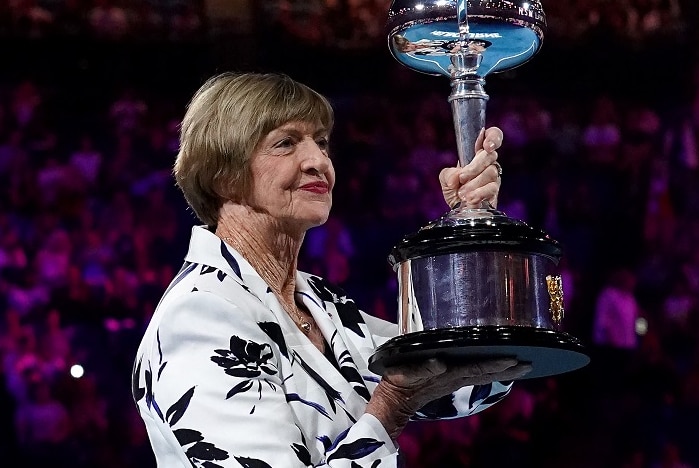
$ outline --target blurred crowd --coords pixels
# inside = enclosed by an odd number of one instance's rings
[[[122,40],[136,39],[140,41],[150,39],[175,41],[196,39],[203,36],[205,28],[204,2],[197,0],[0,0],[0,37],[26,37],[37,39],[63,37],[104,40]]]
[[[630,42],[639,42],[647,39],[658,40],[678,39],[696,19],[686,14],[684,3],[691,3],[684,0],[542,0],[548,24],[547,32],[555,41],[578,42],[583,41],[594,35],[609,33],[613,38]],[[275,0],[266,2],[261,5],[269,22],[281,28],[293,37],[309,45],[325,47],[335,47],[347,50],[371,48],[385,43],[386,32],[384,28],[387,12],[393,0]],[[401,5],[410,5],[412,2],[402,2]]]
[[[457,421],[413,423],[400,439],[409,467],[527,467],[676,468],[699,467],[699,396],[699,160],[699,61],[685,64],[690,73],[683,89],[667,89],[661,105],[642,94],[620,96],[601,89],[585,94],[548,95],[531,86],[499,89],[488,102],[488,125],[501,126],[506,137],[499,157],[504,169],[499,209],[545,231],[562,243],[566,330],[583,340],[593,360],[587,367],[569,374],[518,382],[510,396],[487,412]],[[129,377],[136,345],[159,298],[183,259],[190,228],[196,221],[172,183],[171,168],[178,146],[178,123],[192,88],[173,91],[127,84],[103,89],[98,100],[93,89],[66,99],[62,81],[30,76],[0,80],[0,382],[0,454],[9,465],[92,467],[154,466],[147,439],[130,394]],[[363,310],[394,321],[396,309],[396,278],[386,259],[395,242],[446,212],[437,179],[438,170],[457,161],[452,118],[445,93],[398,66],[363,89],[327,88],[338,117],[330,146],[338,175],[331,220],[308,234],[299,265],[345,288]],[[13,6],[46,2],[5,2]],[[667,4],[635,0],[633,4]]]

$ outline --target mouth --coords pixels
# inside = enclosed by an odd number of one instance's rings
[[[329,186],[326,182],[318,181],[316,182],[308,183],[301,186],[298,189],[319,194],[325,194],[329,192]]]

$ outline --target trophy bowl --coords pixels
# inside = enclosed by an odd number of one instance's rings
[[[477,73],[483,77],[489,74],[509,70],[523,64],[534,56],[541,46],[546,26],[545,14],[539,1],[474,1],[462,2],[443,0],[395,0],[390,8],[387,23],[389,50],[398,61],[409,68],[428,74],[451,76],[451,57],[463,33],[464,21],[459,21],[459,3],[466,3],[463,9],[467,11],[468,43],[472,49],[482,49],[482,61],[478,67]]]
[[[565,373],[585,366],[590,360],[580,340],[563,330],[564,305],[562,279],[557,267],[563,254],[559,243],[544,232],[494,209],[486,201],[481,208],[456,208],[417,231],[404,237],[391,251],[389,262],[398,276],[398,336],[379,346],[369,361],[369,369],[380,375],[391,366],[438,358],[448,363],[461,363],[501,357],[512,357],[532,365],[532,371],[522,378],[528,379]],[[545,16],[539,1],[393,0],[387,24],[389,48],[399,62],[418,72],[449,76],[452,90],[448,100],[451,104],[460,163],[463,167],[475,157],[475,142],[485,123],[485,103],[489,99],[483,88],[486,75],[511,69],[529,60],[540,49],[545,28]]]

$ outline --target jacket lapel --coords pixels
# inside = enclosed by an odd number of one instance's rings
[[[324,301],[317,296],[304,276],[300,272],[297,276],[297,296],[303,303],[313,316],[333,354],[339,366],[339,370],[329,362],[327,358],[318,352],[322,361],[317,363],[322,370],[322,374],[334,388],[341,390],[347,409],[355,419],[363,414],[370,394],[363,381],[361,369],[366,366],[364,362],[365,358],[360,355],[348,339],[333,302]]]

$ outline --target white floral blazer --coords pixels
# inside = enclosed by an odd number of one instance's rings
[[[296,293],[314,317],[334,357],[335,364],[318,350],[294,324],[263,280],[240,255],[203,226],[194,228],[185,262],[158,305],[137,352],[132,379],[134,398],[145,424],[159,468],[192,467],[212,468],[223,467],[275,468],[298,467],[397,467],[399,451],[377,419],[363,411],[380,378],[367,369],[367,360],[376,347],[397,333],[397,326],[359,311],[354,303],[341,290],[312,275],[298,272]],[[450,418],[472,414],[497,402],[509,392],[510,384],[494,383],[486,386],[466,387],[423,408],[415,418]]]

